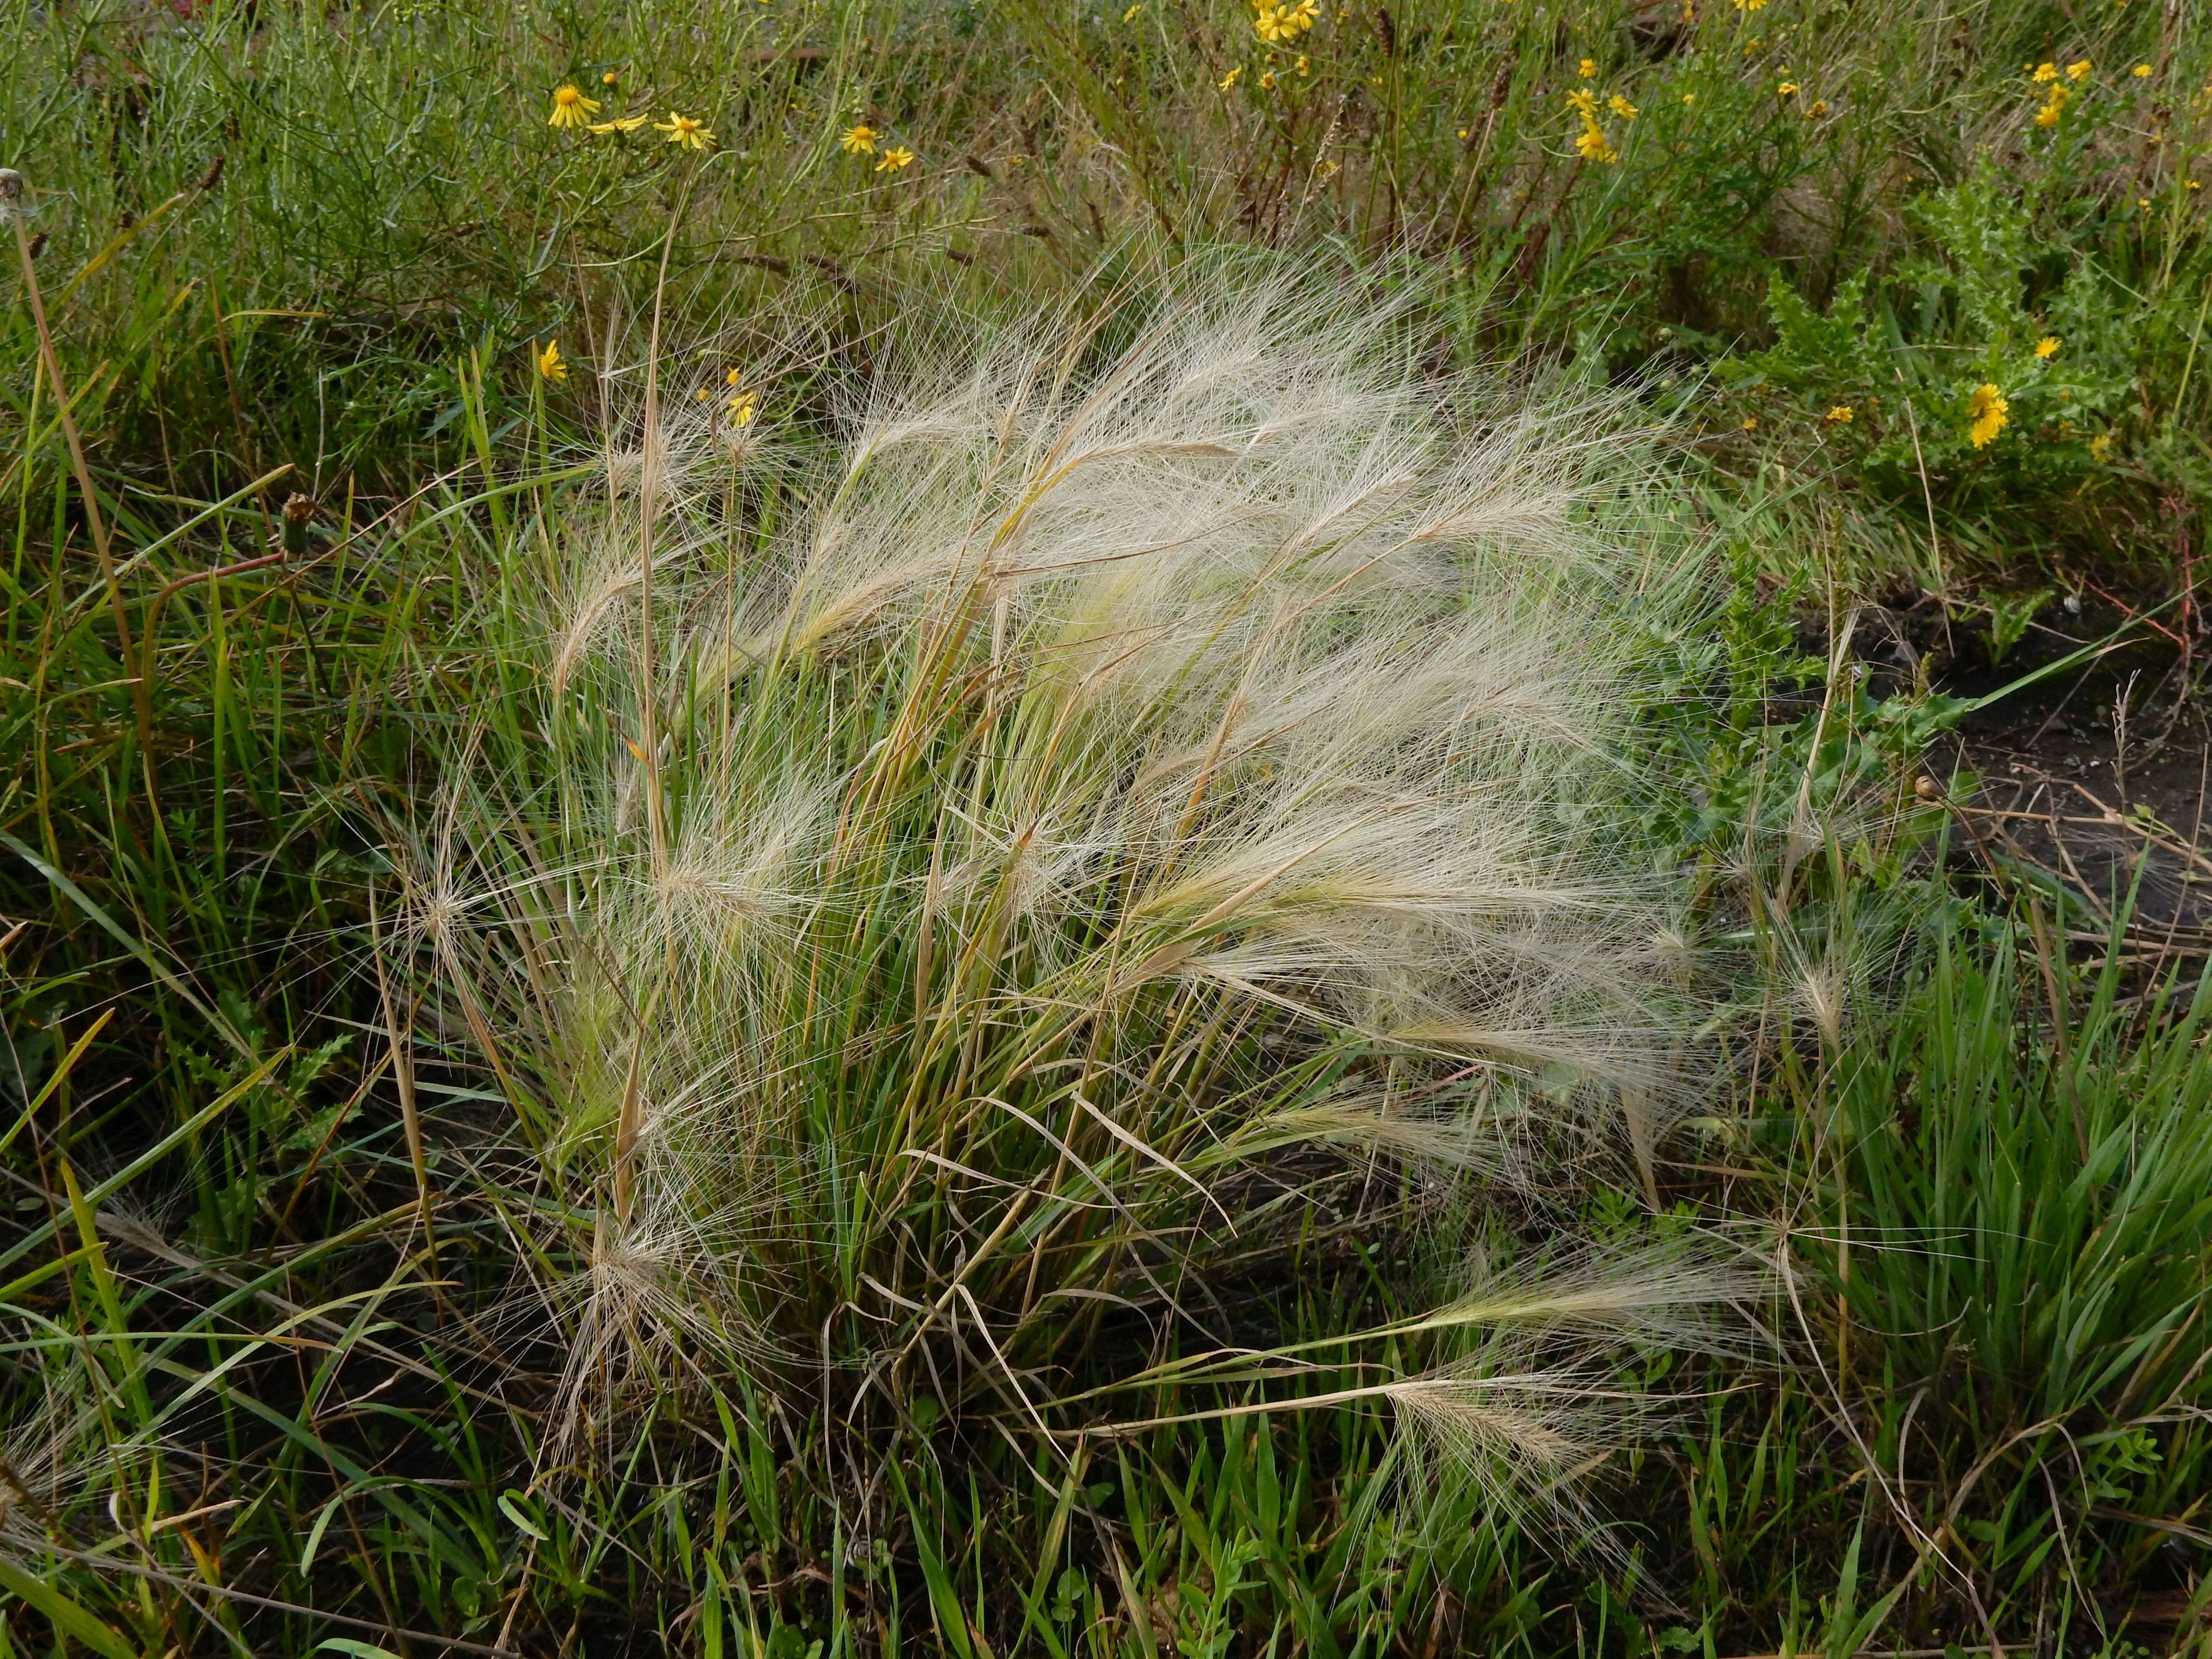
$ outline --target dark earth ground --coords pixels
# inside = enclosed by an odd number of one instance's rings
[[[1932,689],[1971,699],[1997,691],[2086,647],[2112,641],[2094,660],[2051,674],[1966,717],[1945,755],[1929,757],[1931,769],[1956,765],[1973,780],[1960,816],[1964,828],[1989,850],[2039,869],[2075,897],[2065,921],[2070,954],[2100,957],[2110,940],[2115,912],[2125,917],[2124,962],[2139,984],[2167,965],[2212,957],[2212,861],[2201,845],[2212,820],[2212,702],[2202,687],[2212,664],[2212,638],[2199,615],[2135,617],[2107,605],[2069,610],[2052,605],[2000,662],[1992,663],[1983,634],[1879,610],[1862,617],[1853,641],[1855,652],[1896,688],[1924,668]]]

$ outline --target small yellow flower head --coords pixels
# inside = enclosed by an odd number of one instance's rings
[[[1224,92],[1232,88],[1241,76],[1242,66],[1232,67],[1217,84],[1218,89]]]
[[[1618,161],[1618,155],[1610,147],[1602,131],[1595,125],[1587,125],[1577,138],[1575,146],[1579,155],[1585,159],[1603,163],[1612,163]]]
[[[1467,139],[1470,135],[1470,129],[1462,127],[1456,130],[1456,137],[1462,140]]]
[[[1142,4],[1132,4],[1122,15],[1121,21],[1125,24],[1133,21],[1142,10]]]
[[[740,428],[750,425],[757,415],[758,401],[757,393],[744,391],[729,398],[723,409],[732,425]]]
[[[2033,80],[2039,84],[2054,83],[2058,78],[2059,72],[2055,64],[2046,61],[2034,67],[2030,72]]]
[[[1978,449],[1985,447],[1995,440],[2008,422],[2008,403],[1996,385],[1984,382],[1976,389],[1970,399],[1968,412],[1972,421],[1968,434],[1971,444]]]
[[[1302,77],[1309,75],[1310,71],[1310,60],[1306,55],[1301,55],[1297,58],[1295,66],[1297,73]],[[1466,136],[1462,131],[1462,136]]]
[[[587,99],[574,83],[564,83],[553,93],[553,106],[547,124],[554,128],[574,128],[587,126],[589,118],[599,113],[602,106],[599,102]]]
[[[2063,89],[2054,86],[2051,90],[2046,100],[2037,111],[2034,119],[2037,125],[2045,128],[2053,127],[2060,118],[2068,97]]]
[[[1298,33],[1311,29],[1318,20],[1317,0],[1295,0],[1295,3],[1281,8],[1281,14],[1286,24]]]
[[[1826,422],[1833,424],[1847,424],[1853,419],[1854,412],[1852,406],[1848,404],[1838,404],[1830,408],[1824,418]]]
[[[549,341],[543,351],[536,355],[536,366],[542,380],[552,384],[564,384],[568,379],[568,368],[561,356],[556,341]]]
[[[2060,348],[2061,342],[2057,337],[2045,335],[2034,343],[2033,353],[2038,359],[2047,360],[2056,355]]]
[[[1594,59],[1586,57],[1581,59],[1577,66],[1578,77],[1584,79],[1594,78],[1597,72],[1598,66]]]
[[[1756,417],[1747,416],[1741,423],[1741,429],[1747,432],[1753,431],[1758,428],[1759,422]]]
[[[909,149],[902,146],[889,149],[883,153],[875,167],[874,171],[894,173],[903,169],[915,161],[915,154]]]
[[[875,153],[875,141],[879,135],[874,129],[864,124],[855,125],[846,131],[840,141],[841,149],[848,154],[859,155],[872,155]]]
[[[669,122],[653,124],[655,129],[666,133],[668,143],[703,152],[713,145],[715,135],[699,121],[682,115],[672,110]]]
[[[2133,76],[2139,79],[2148,78],[2152,73],[2152,66],[2147,63],[2141,63],[2135,65],[2130,72]]]
[[[1270,70],[1261,75],[1259,84],[1263,89],[1271,90],[1274,88],[1277,83],[1277,77],[1273,71]]]
[[[700,403],[705,403],[712,394],[709,388],[701,386],[695,393],[695,400]]]
[[[645,125],[649,118],[642,115],[616,118],[607,122],[592,124],[587,130],[593,133],[602,134],[634,131]]]
[[[618,78],[617,72],[611,70],[605,73],[602,76],[602,85],[607,87],[611,88],[617,85]]]
[[[1808,106],[1805,112],[1808,118],[1819,118],[1826,116],[1829,111],[1826,100],[1815,100]]]
[[[2114,446],[2114,440],[2111,434],[2106,434],[2092,438],[2088,447],[2092,458],[2100,462],[2108,460]]]
[[[1799,90],[1797,83],[1790,81],[1784,81],[1778,83],[1776,91],[1778,97],[1785,99],[1795,95]]]
[[[1255,21],[1255,33],[1261,41],[1272,44],[1288,38],[1296,32],[1282,11],[1273,5],[1263,4],[1257,10]]]
[[[2093,66],[2090,60],[2083,59],[2067,64],[2065,72],[2069,79],[2077,82],[2085,78],[2092,72]]]
[[[1735,9],[1741,11],[1753,12],[1763,8],[1766,0],[1733,0]]]
[[[1693,106],[1697,95],[1693,93],[1685,93],[1682,98],[1682,102],[1686,106]]]
[[[1615,116],[1626,120],[1633,121],[1639,112],[1638,108],[1621,94],[1614,94],[1607,100],[1607,107]]]
[[[1596,101],[1594,94],[1586,89],[1572,88],[1564,96],[1569,107],[1586,121],[1594,120],[1596,110]]]

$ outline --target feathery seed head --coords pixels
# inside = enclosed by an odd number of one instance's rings
[[[611,434],[605,488],[578,491],[546,525],[545,745],[420,884],[448,933],[498,936],[448,951],[457,1030],[478,1010],[522,1096],[544,1104],[548,1176],[602,1219],[574,1279],[574,1375],[599,1367],[616,1332],[752,1331],[857,1380],[981,1332],[1014,1389],[1072,1357],[1068,1295],[1158,1305],[1150,1264],[1085,1243],[1133,1224],[1203,1259],[1228,1218],[1246,1251],[1296,1234],[1294,1206],[1239,1217],[1234,1170],[1285,1157],[1382,1165],[1413,1194],[1455,1169],[1531,1170],[1555,1127],[1584,1135],[1632,1089],[1644,1127],[1686,1091],[1684,946],[1632,825],[1647,639],[1697,614],[1699,586],[1634,505],[1655,469],[1620,399],[1430,374],[1418,311],[1313,285],[1221,279],[1164,286],[1126,315],[973,345],[923,335],[906,362],[828,411],[837,441],[757,461],[776,490],[731,490],[720,402],[678,396]],[[1508,1408],[1457,1375],[1407,1385],[1407,1417],[1478,1442]],[[1635,1324],[1695,1276],[1588,1286],[1557,1327]],[[776,398],[776,377],[750,364],[731,385]]]

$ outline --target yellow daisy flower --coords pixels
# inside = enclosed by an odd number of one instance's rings
[[[2033,80],[2039,84],[2055,82],[2058,78],[2059,72],[2055,64],[2046,61],[2036,66],[2029,71]]]
[[[2083,59],[2067,64],[2065,73],[2069,80],[2078,82],[2087,76],[2092,71],[2093,65],[2090,60]]]
[[[1614,94],[1607,100],[1607,108],[1616,116],[1625,120],[1633,121],[1639,112],[1638,108],[1621,94]]]
[[[2151,64],[2141,62],[2133,67],[2130,73],[2136,78],[2148,78],[2153,72]]]
[[[725,411],[732,425],[742,428],[751,424],[757,412],[758,402],[757,394],[750,392],[744,392],[728,399],[725,406]]]
[[[634,131],[646,125],[649,118],[644,115],[616,118],[604,123],[592,124],[587,129],[590,132],[599,134]]]
[[[1611,163],[1618,161],[1618,156],[1609,145],[1602,131],[1595,125],[1587,125],[1576,140],[1575,148],[1582,158],[1603,163]]]
[[[875,140],[879,136],[874,129],[864,124],[853,126],[845,132],[840,141],[840,146],[847,154],[863,155],[875,154]]]
[[[1586,79],[1593,78],[1596,75],[1598,67],[1594,59],[1586,57],[1581,59],[1577,67],[1577,73],[1580,78]]]
[[[1838,404],[1830,408],[1824,418],[1827,422],[1836,424],[1847,424],[1853,419],[1854,412],[1852,406],[1846,404]]]
[[[1226,91],[1233,88],[1242,74],[1242,68],[1239,66],[1231,68],[1221,80],[1217,82],[1218,90]]]
[[[2060,348],[2061,342],[2057,337],[2045,335],[2037,341],[2033,348],[2033,354],[2039,359],[2047,360],[2057,354]]]
[[[1799,89],[1797,83],[1789,81],[1784,81],[1778,84],[1776,89],[1778,97],[1787,98],[1796,95]]]
[[[1978,449],[1985,447],[1995,440],[2008,422],[2008,403],[1996,385],[1984,382],[1971,396],[1968,411],[1972,421],[1968,434],[1971,443]]]
[[[598,114],[602,107],[599,102],[588,99],[574,83],[564,83],[553,93],[553,106],[547,125],[557,128],[581,127],[587,125],[589,117]]]
[[[542,380],[554,384],[565,383],[568,378],[568,368],[561,356],[556,341],[549,341],[544,349],[536,355],[536,366]]]
[[[682,115],[672,110],[670,121],[664,123],[653,123],[655,129],[667,133],[667,142],[696,150],[704,151],[712,146],[716,136],[699,121]]]
[[[878,172],[898,172],[911,164],[915,159],[915,153],[910,149],[902,146],[884,151],[873,169]]]

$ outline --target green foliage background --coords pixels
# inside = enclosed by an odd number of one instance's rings
[[[886,4],[861,0],[364,6],[6,3],[0,158],[27,179],[24,229],[114,555],[102,571],[19,271],[0,310],[0,747],[6,1134],[4,1634],[10,1652],[437,1651],[439,1637],[535,1652],[1351,1653],[1504,1651],[2206,1650],[2206,1070],[2194,970],[2148,988],[2049,943],[2102,926],[2031,880],[1945,882],[1957,835],[1911,788],[1924,739],[1957,710],[1801,658],[1792,605],[1921,604],[2004,653],[2043,605],[2105,594],[2191,629],[2212,455],[2205,184],[2212,171],[2212,32],[2174,3],[1444,0],[1331,9],[1289,41],[1262,40],[1246,4]],[[1442,361],[1631,385],[1681,434],[1685,512],[1729,591],[1718,637],[1683,661],[1684,713],[1664,733],[1696,785],[1650,811],[1706,884],[1705,925],[1758,1036],[1669,1158],[1663,1214],[1599,1180],[1559,1200],[1602,1237],[1645,1239],[1688,1222],[1780,1228],[1807,1289],[1771,1310],[1783,1347],[1765,1362],[1648,1361],[1698,1404],[1612,1475],[1614,1559],[1499,1522],[1469,1493],[1415,1505],[1386,1420],[1358,1407],[1152,1433],[1032,1465],[1003,1441],[933,1436],[922,1406],[866,1536],[819,1455],[831,1425],[740,1392],[652,1426],[636,1463],[558,1495],[529,1487],[543,1401],[507,1382],[500,1212],[457,1199],[424,1231],[366,963],[391,877],[371,823],[422,814],[465,722],[532,743],[506,568],[524,492],[557,501],[557,455],[599,417],[599,373],[635,357],[658,293],[683,350],[810,329],[828,377],[857,376],[915,308],[1005,317],[1244,244],[1431,295]],[[1277,1314],[1291,1335],[1427,1306],[1440,1269],[1382,1227],[1314,1243]],[[617,112],[704,118],[713,150],[548,126],[551,90],[570,80]],[[458,1131],[494,1103],[455,1068],[427,1106],[441,1186],[469,1190]],[[1796,801],[1863,811],[1866,832],[1803,852],[1789,833]],[[1852,1013],[1830,1025],[1767,988],[1831,969]],[[64,1363],[102,1379],[96,1417],[54,1416],[42,1378]],[[292,490],[319,503],[301,557],[261,567]],[[1569,93],[1589,90],[1616,161],[1578,156]],[[1968,403],[1985,383],[2008,399],[2008,427],[1977,447]],[[917,156],[896,171],[839,142],[862,123]],[[102,1561],[56,1553],[79,1513],[118,1540]],[[1241,1398],[1228,1386],[1161,1390],[1159,1413]],[[533,353],[557,339],[571,378],[542,382]]]

